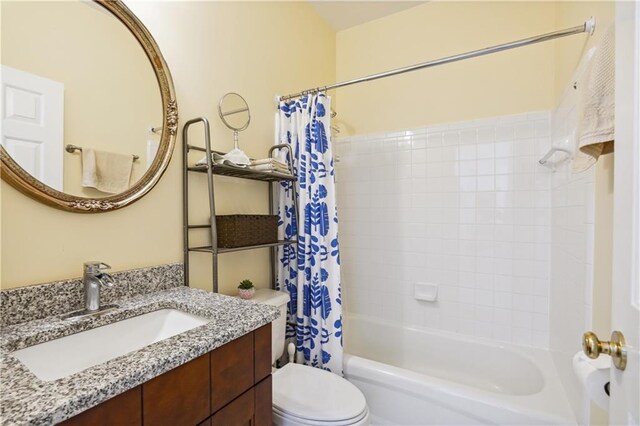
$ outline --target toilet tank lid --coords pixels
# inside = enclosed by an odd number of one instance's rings
[[[289,294],[287,293],[270,289],[257,289],[254,296],[251,300],[258,303],[262,303],[278,307],[284,305],[289,302],[290,298]]]

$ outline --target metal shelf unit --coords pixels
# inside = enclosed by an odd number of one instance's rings
[[[212,257],[213,292],[218,292],[218,255],[225,253],[265,248],[271,248],[271,287],[275,287],[275,264],[277,257],[277,247],[285,245],[297,244],[297,240],[283,240],[273,243],[231,248],[218,248],[217,243],[217,232],[215,219],[216,215],[214,193],[214,175],[261,181],[269,184],[269,210],[271,214],[277,214],[274,202],[274,186],[284,181],[293,182],[297,180],[293,175],[293,166],[289,164],[290,175],[273,172],[265,172],[225,165],[213,164],[212,153],[221,153],[211,150],[209,121],[204,117],[199,117],[186,122],[183,128],[183,227],[184,279],[185,285],[189,286],[190,252],[210,253]],[[207,174],[208,197],[210,214],[210,224],[189,224],[189,172],[203,173]],[[191,247],[189,232],[195,229],[208,229],[210,233],[211,245],[205,246]],[[203,123],[205,147],[191,145],[188,141],[188,132],[190,127],[198,123]],[[205,152],[207,165],[188,166],[188,155],[191,150]],[[268,155],[272,157],[274,150],[285,149],[289,154],[289,159],[293,158],[291,147],[287,144],[273,145],[269,150]],[[294,196],[294,204],[296,215],[298,211],[297,202]]]

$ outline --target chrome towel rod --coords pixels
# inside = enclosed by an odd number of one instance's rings
[[[442,58],[409,66],[367,76],[334,84],[305,90],[300,92],[279,97],[279,101],[297,98],[309,94],[313,94],[351,85],[374,80],[436,66],[459,61],[511,49],[551,40],[562,37],[586,32],[592,35],[595,29],[596,22],[593,16],[581,25],[570,28],[536,36],[512,42]]]
[[[78,151],[82,152],[83,148],[82,147],[71,144],[67,144],[65,148],[66,151],[70,153],[74,153],[74,152]],[[135,161],[136,161],[140,158],[138,155],[132,154],[134,162]]]

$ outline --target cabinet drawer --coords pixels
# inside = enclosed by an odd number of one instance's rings
[[[252,388],[241,395],[216,413],[211,418],[211,426],[253,426],[254,410],[254,389]]]
[[[272,340],[272,325],[270,323],[256,330],[254,333],[255,357],[255,365],[254,367],[255,375],[254,379],[256,383],[262,380],[266,377],[271,374]]]
[[[255,400],[254,426],[272,426],[272,376],[270,375],[254,386]]]
[[[211,414],[209,394],[210,390],[209,363],[209,354],[206,354],[149,381],[143,384],[143,399],[144,425],[154,426],[163,425],[195,425],[207,418]]]
[[[141,398],[141,385],[114,397],[59,424],[66,426],[138,426],[142,424]]]
[[[254,385],[254,333],[249,333],[211,352],[211,411],[214,412],[220,409]]]

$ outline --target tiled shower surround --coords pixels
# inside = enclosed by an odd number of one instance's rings
[[[549,347],[550,242],[550,171],[536,162],[550,147],[549,112],[537,112],[421,128],[399,132],[340,138],[334,141],[337,157],[337,183],[344,296],[346,312],[387,319],[407,325],[439,329],[543,348]],[[437,302],[418,301],[414,297],[415,283],[435,283],[439,289]]]

